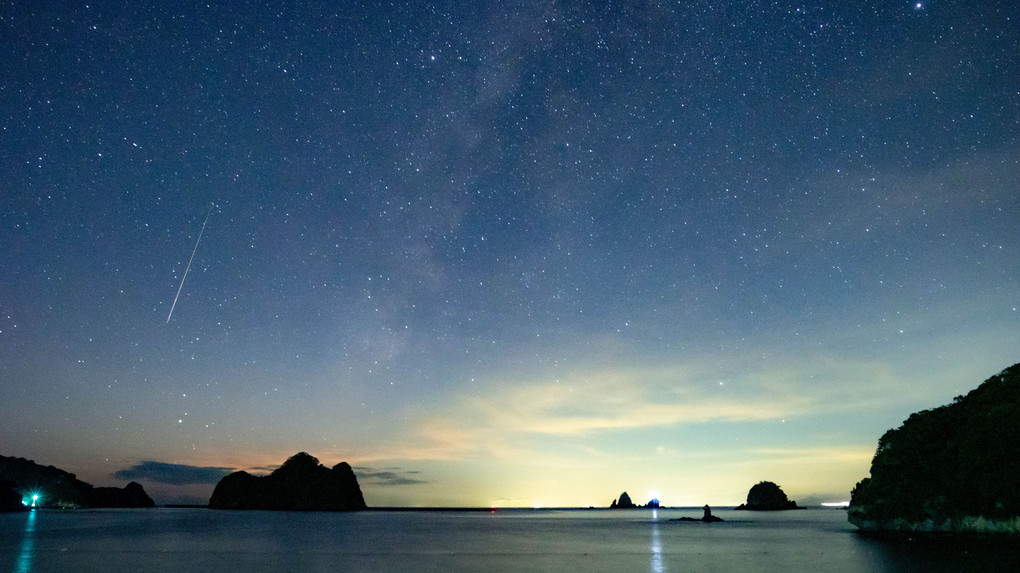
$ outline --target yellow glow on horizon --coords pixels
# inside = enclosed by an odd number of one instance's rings
[[[839,499],[867,474],[875,442],[849,444],[838,438],[828,447],[816,436],[786,434],[776,428],[785,420],[784,428],[833,412],[867,410],[874,398],[873,385],[886,383],[890,374],[880,365],[850,365],[822,358],[811,377],[791,366],[727,375],[724,387],[710,366],[638,366],[582,371],[573,375],[530,380],[492,379],[436,407],[427,404],[405,412],[399,421],[367,443],[351,443],[339,429],[328,447],[312,448],[291,439],[252,451],[206,452],[188,463],[260,471],[278,466],[299,451],[306,451],[328,467],[342,461],[362,467],[414,470],[422,483],[394,485],[370,479],[358,479],[368,505],[511,507],[606,507],[625,490],[639,506],[655,498],[665,507],[732,506],[743,502],[750,486],[764,479],[778,483],[791,498]],[[804,392],[803,379],[831,376],[819,391]],[[741,439],[761,430],[777,437],[776,441]]]

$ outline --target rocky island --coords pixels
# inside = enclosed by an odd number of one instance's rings
[[[610,506],[610,509],[633,509],[639,507],[633,503],[630,497],[627,492],[623,492],[617,500],[613,500]]]
[[[44,466],[23,458],[0,456],[0,481],[10,482],[5,488],[1,488],[4,499],[8,501],[3,504],[8,510],[17,509],[9,507],[9,500],[17,499],[19,505],[52,508],[141,508],[154,507],[155,503],[146,493],[141,485],[135,482],[131,482],[123,488],[111,487],[96,487],[77,479],[76,475],[52,466]]]
[[[887,431],[879,440],[869,477],[858,483],[852,492],[848,520],[866,533],[895,535],[924,533],[937,534],[1020,534],[1020,368],[1019,363],[988,379],[965,396],[957,396],[951,404],[913,414],[898,428]]]
[[[317,458],[301,451],[290,458],[281,466],[266,476],[254,476],[242,470],[223,477],[215,488],[208,506],[213,509],[245,509],[311,511],[354,511],[368,509],[351,466],[343,461],[330,469],[320,464]]]
[[[738,510],[765,511],[776,511],[796,509],[804,509],[797,505],[795,501],[787,499],[787,496],[777,484],[769,481],[762,481],[755,485],[750,489],[746,499],[746,503],[738,506],[733,509]]]
[[[628,492],[623,492],[618,499],[613,501],[608,509],[636,509],[640,508],[645,509],[657,509],[661,507],[658,499],[654,498],[642,506],[635,504],[627,493]]]

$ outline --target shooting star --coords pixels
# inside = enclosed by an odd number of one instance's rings
[[[211,204],[210,208],[204,221],[195,245],[176,295],[167,318],[167,324],[169,324],[173,312],[189,271],[203,233],[207,223],[215,204]]]

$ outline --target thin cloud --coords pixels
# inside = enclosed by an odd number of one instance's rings
[[[782,418],[808,409],[810,398],[792,391],[770,391],[735,392],[712,378],[692,376],[681,369],[635,369],[595,373],[565,381],[501,385],[498,396],[489,395],[466,400],[461,411],[475,414],[468,417],[504,432],[556,435],[581,435],[600,431],[633,429],[715,421],[752,421]]]
[[[803,418],[858,416],[892,409],[915,410],[917,398],[955,378],[953,374],[919,368],[905,369],[880,360],[836,356],[803,348],[801,352],[770,351],[763,364],[761,356],[719,355],[683,363],[663,364],[620,364],[607,368],[594,368],[567,376],[492,376],[487,384],[474,386],[458,397],[449,398],[443,411],[456,410],[457,417],[432,415],[429,410],[408,412],[408,425],[356,461],[362,464],[386,464],[396,460],[475,463],[526,460],[555,467],[565,463],[572,468],[603,463],[605,458],[627,455],[618,445],[630,435],[637,439],[652,432],[709,424],[722,428],[736,424],[793,421]],[[829,461],[865,472],[874,448],[870,439],[854,445],[859,451],[841,452]],[[763,452],[748,456],[763,463],[789,461],[803,466],[818,462],[817,451],[804,456],[790,450],[769,455]],[[682,456],[699,455],[687,446]],[[802,439],[803,446],[816,445]]]
[[[402,471],[396,468],[392,469],[376,470],[369,467],[357,467],[356,474],[361,482],[369,482],[373,485],[392,486],[410,485],[425,484],[430,482],[410,476],[419,475],[420,471],[412,470]]]
[[[643,366],[596,370],[557,380],[504,380],[484,386],[456,400],[457,419],[428,417],[418,418],[414,437],[381,449],[375,459],[453,460],[528,457],[536,456],[535,441],[544,437],[580,439],[613,433],[711,423],[733,423],[793,419],[802,416],[834,415],[884,408],[894,401],[908,401],[917,393],[915,379],[925,377],[920,373],[909,375],[894,371],[883,362],[855,362],[824,355],[814,355],[759,367],[733,359],[716,361],[726,367],[698,364],[647,367]]]
[[[217,467],[203,467],[181,464],[172,464],[155,461],[143,461],[133,466],[116,471],[113,477],[126,480],[146,480],[154,482],[175,485],[204,484],[217,484],[223,477],[235,471],[231,468]]]

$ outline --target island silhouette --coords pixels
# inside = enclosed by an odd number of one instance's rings
[[[633,502],[627,492],[622,492],[618,499],[614,499],[608,509],[633,509],[640,508],[655,509],[660,508],[660,503],[658,499],[653,498],[643,505],[638,505]]]
[[[618,499],[614,499],[610,506],[610,509],[631,509],[639,507],[631,501],[630,497],[627,492],[622,492]]]
[[[209,502],[209,508],[216,509],[280,510],[303,511],[355,511],[368,509],[356,477],[350,465],[342,461],[330,469],[320,464],[318,459],[304,452],[299,452],[285,461],[282,465],[267,476],[254,476],[244,471],[235,472],[222,478],[216,486]]]
[[[804,509],[797,505],[795,501],[787,499],[787,496],[778,485],[770,481],[761,481],[749,490],[745,503],[733,508],[737,510],[766,511],[778,511],[796,509]]]

